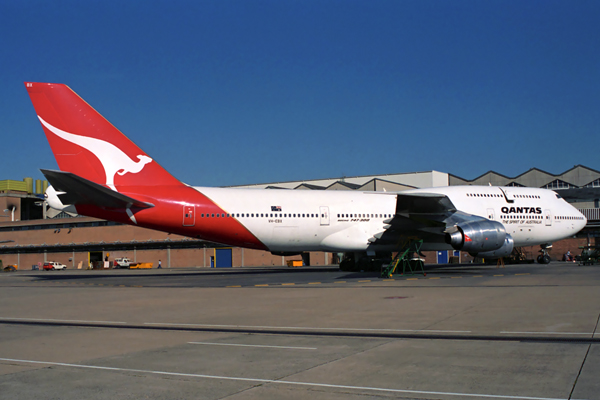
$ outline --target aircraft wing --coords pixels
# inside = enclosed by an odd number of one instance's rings
[[[396,213],[393,218],[385,220],[384,231],[374,235],[369,241],[374,244],[398,244],[408,238],[415,238],[422,239],[427,242],[444,243],[445,233],[456,230],[455,225],[464,222],[483,221],[485,218],[458,211],[450,199],[445,195],[434,193],[422,193],[394,193],[397,197]]]
[[[134,207],[141,208],[147,208],[154,207],[153,203],[144,202],[122,194],[71,173],[59,171],[42,169],[41,171],[45,176],[57,192],[65,192],[58,195],[63,204],[75,205],[91,205],[104,208],[123,209]]]

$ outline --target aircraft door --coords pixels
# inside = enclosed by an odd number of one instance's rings
[[[494,209],[487,209],[487,213],[489,221],[490,220],[494,220],[495,212],[494,214]]]
[[[320,225],[323,226],[328,226],[330,223],[329,214],[329,210],[328,206],[321,206],[320,209]]]
[[[545,212],[544,213],[545,225],[547,226],[551,226],[552,224],[552,215],[551,210],[547,209],[543,211]]]
[[[195,206],[184,205],[183,208],[183,226],[194,226],[195,224]]]

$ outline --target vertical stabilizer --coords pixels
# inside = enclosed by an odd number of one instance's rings
[[[120,187],[154,185],[181,185],[181,183],[165,170],[67,86],[63,84],[41,83],[27,83],[25,84],[36,112],[61,171],[69,172],[96,183],[104,185],[118,192]]]

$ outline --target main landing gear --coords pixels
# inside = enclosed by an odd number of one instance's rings
[[[552,245],[550,244],[544,244],[539,246],[541,247],[540,252],[541,253],[537,258],[537,262],[540,264],[549,264],[551,260],[549,255],[548,252],[552,247]]]
[[[391,253],[387,252],[377,253],[376,256],[369,256],[364,252],[348,252],[350,253],[345,253],[339,265],[340,271],[353,272],[357,272],[361,271],[365,272],[370,271],[380,271],[382,265],[390,262],[392,258]]]

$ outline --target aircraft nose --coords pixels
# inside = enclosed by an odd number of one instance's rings
[[[580,221],[580,225],[579,229],[581,230],[582,229],[586,226],[587,222],[588,221],[586,217],[581,211],[577,210],[578,213],[581,218],[579,221]]]

